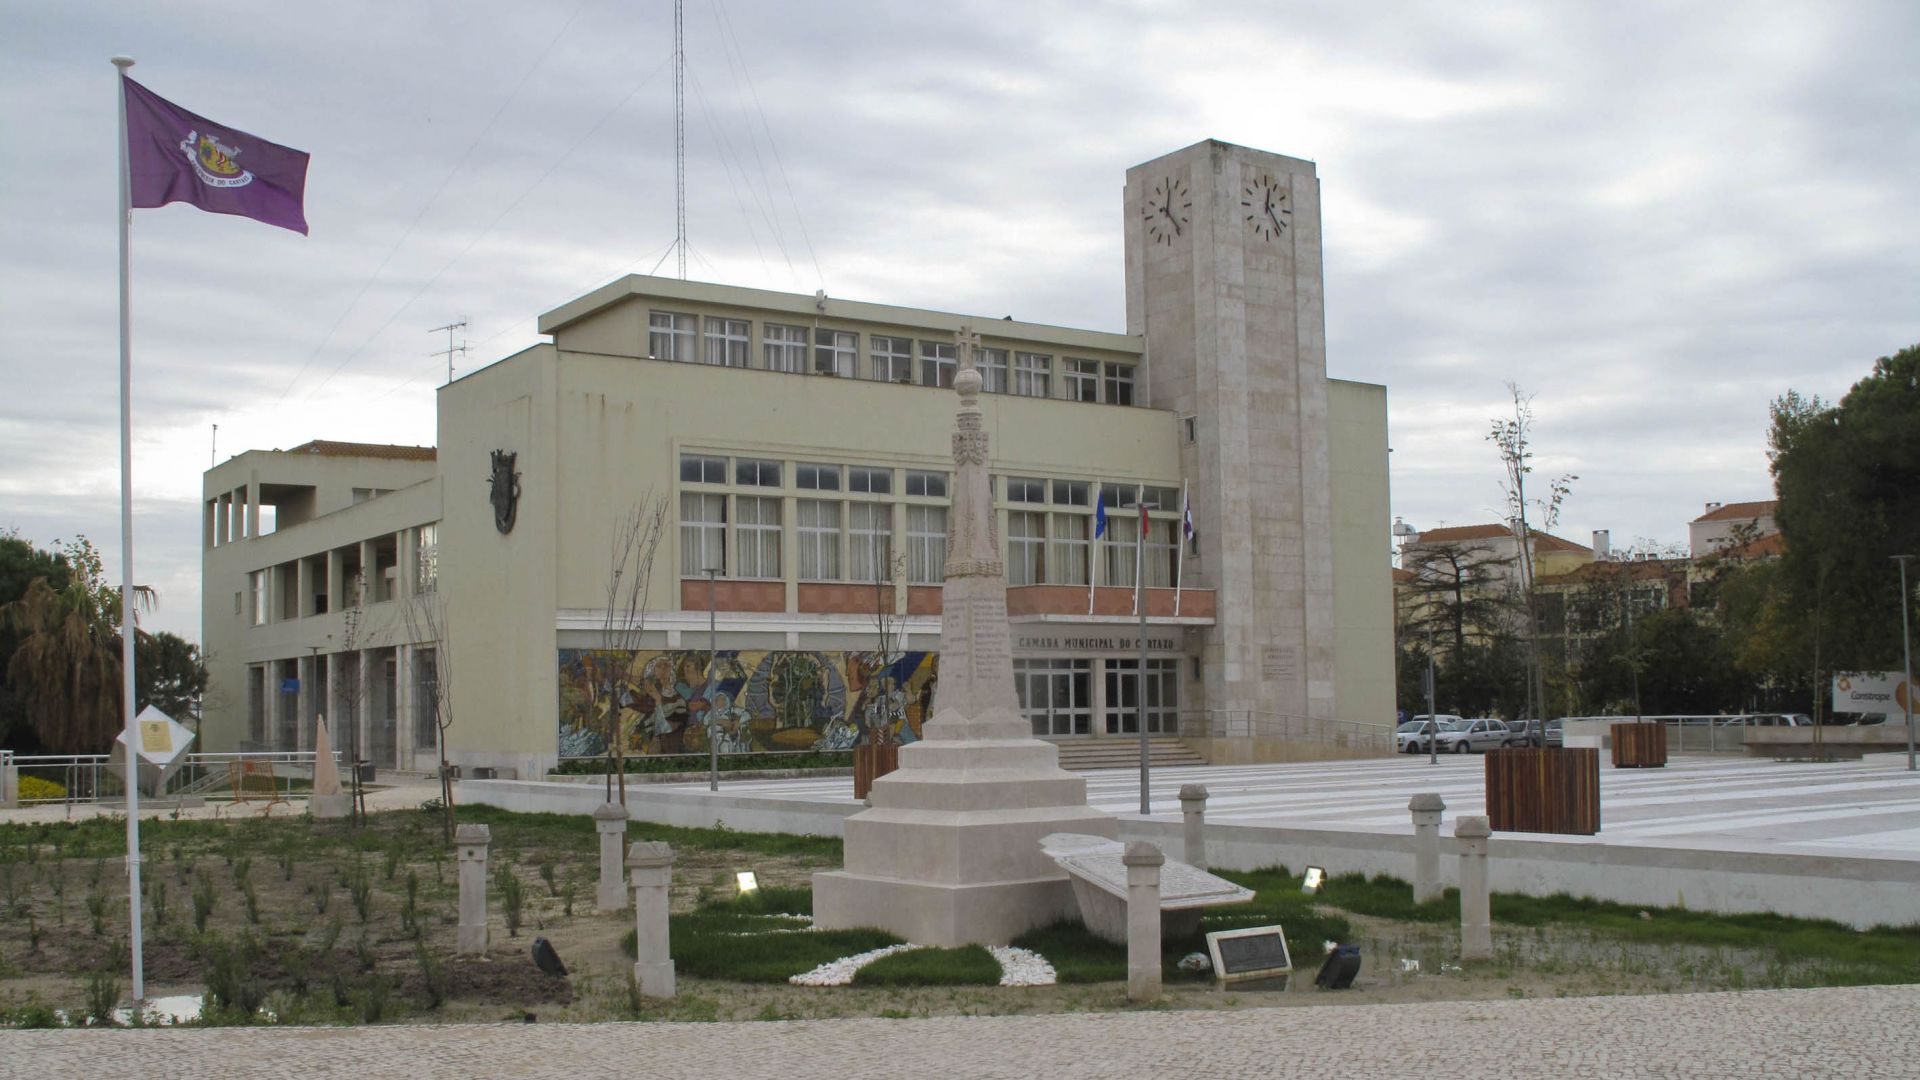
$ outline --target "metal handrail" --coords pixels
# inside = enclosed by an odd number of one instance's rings
[[[54,755],[19,755],[10,753],[0,766],[14,771],[15,776],[37,776],[60,783],[66,793],[58,798],[19,799],[19,805],[49,805],[91,803],[125,796],[124,784],[112,765],[121,754]],[[272,751],[264,752],[215,752],[189,753],[159,794],[159,798],[199,793],[197,789],[224,778],[232,761],[264,762],[292,767],[282,778],[289,794],[296,772],[310,778],[317,756],[314,751]],[[341,750],[334,750],[335,761],[341,761]],[[208,798],[223,799],[231,795],[209,795]]]
[[[1392,727],[1339,719],[1247,710],[1200,710],[1180,714],[1180,733],[1187,736],[1220,738],[1251,737],[1276,738],[1360,747],[1389,748],[1392,740]]]

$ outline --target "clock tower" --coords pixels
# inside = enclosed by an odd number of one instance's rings
[[[1182,476],[1189,482],[1198,541],[1184,565],[1189,582],[1228,597],[1203,649],[1202,707],[1214,714],[1334,718],[1334,566],[1319,186],[1313,163],[1215,141],[1205,141],[1128,170],[1125,205],[1128,332],[1145,336],[1148,401],[1192,420],[1180,425]]]

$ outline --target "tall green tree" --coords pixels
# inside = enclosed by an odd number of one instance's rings
[[[1786,612],[1802,625],[1789,647],[1809,672],[1896,667],[1900,657],[1900,601],[1897,571],[1889,557],[1902,553],[1920,554],[1920,348],[1918,344],[1876,361],[1872,371],[1834,405],[1790,391],[1773,404],[1770,454],[1778,501],[1776,515],[1785,543],[1778,580]]]
[[[12,530],[0,532],[0,609],[19,601],[33,581],[45,578],[56,591],[66,588],[68,577],[67,563],[58,553],[41,550]],[[28,719],[24,696],[6,676],[8,666],[24,635],[8,626],[4,619],[0,619],[0,746],[26,752],[38,750],[38,740]]]
[[[100,555],[83,536],[62,547],[59,553],[68,570],[64,586],[56,588],[54,575],[32,578],[19,598],[0,608],[0,625],[19,638],[7,665],[6,679],[18,696],[26,721],[45,751],[66,754],[105,752],[121,727],[120,592],[106,583]],[[151,603],[152,591],[137,589],[138,599]]]
[[[208,677],[198,645],[166,631],[150,634],[139,630],[136,642],[136,708],[142,710],[151,705],[178,721],[192,725],[199,715]]]

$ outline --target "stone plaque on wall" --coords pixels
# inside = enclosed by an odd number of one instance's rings
[[[1299,663],[1298,648],[1290,646],[1269,646],[1261,648],[1261,675],[1263,680],[1270,681],[1290,682],[1299,678]]]

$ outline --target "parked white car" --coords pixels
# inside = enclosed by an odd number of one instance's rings
[[[1429,751],[1429,740],[1435,725],[1426,714],[1422,714],[1396,728],[1396,750],[1405,753],[1425,753]],[[1442,713],[1438,718],[1438,725],[1442,740],[1442,749],[1446,749],[1444,736],[1462,722],[1460,717]]]
[[[1452,732],[1442,731],[1439,736],[1439,748],[1441,752],[1465,753],[1475,751],[1480,752],[1505,746],[1512,736],[1505,723],[1496,719],[1478,718],[1457,722]]]

